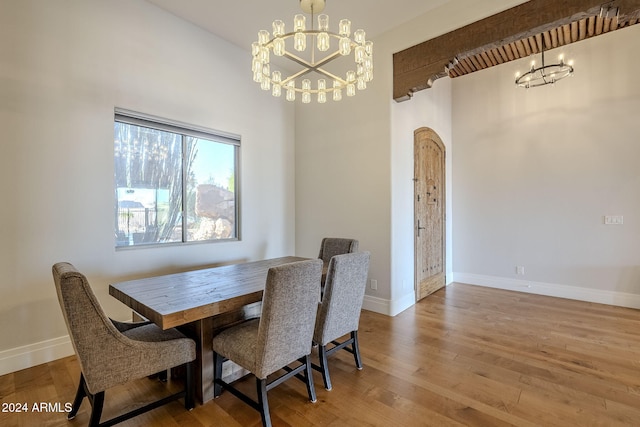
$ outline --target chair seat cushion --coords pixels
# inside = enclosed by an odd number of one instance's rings
[[[123,332],[124,335],[133,340],[147,342],[153,342],[168,341],[176,339],[187,338],[182,333],[175,329],[163,330],[154,324],[147,324],[147,325],[136,327],[127,331]]]
[[[253,319],[224,330],[214,337],[212,345],[214,351],[228,359],[232,360],[239,365],[253,373],[256,373],[256,350],[258,334],[258,330],[260,319]]]

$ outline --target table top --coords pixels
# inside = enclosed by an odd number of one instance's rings
[[[238,309],[244,306],[261,300],[269,268],[288,263],[307,260],[307,258],[289,256],[279,258],[208,268],[173,274],[145,278],[110,284],[109,294],[133,309],[141,315],[155,323],[163,329],[167,329]]]

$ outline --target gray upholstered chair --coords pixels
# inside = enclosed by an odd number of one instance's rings
[[[320,296],[320,284],[322,265],[321,260],[310,260],[287,264],[269,269],[263,296],[261,317],[224,330],[213,338],[212,346],[214,353],[214,381],[217,386],[216,395],[220,393],[220,386],[233,394],[259,412],[264,426],[270,426],[271,422],[267,397],[267,392],[284,381],[294,376],[305,381],[310,402],[316,401],[310,357],[317,307]],[[221,379],[222,363],[225,359],[229,359],[251,372],[256,378],[257,402]],[[269,382],[266,377],[282,369],[288,372]],[[294,369],[288,366],[295,363]]]
[[[329,263],[322,301],[318,308],[318,312],[313,340],[318,347],[320,366],[314,365],[313,367],[322,373],[325,389],[332,390],[327,361],[327,357],[343,348],[353,354],[357,368],[362,370],[362,363],[359,349],[357,332],[359,324],[359,320],[365,292],[369,266],[370,252],[359,252],[334,256]],[[351,337],[343,342],[336,341],[341,337],[347,334]]]
[[[81,374],[78,389],[68,419],[74,419],[84,398],[87,397],[92,407],[89,426],[111,426],[184,396],[186,409],[194,408],[192,380],[192,362],[196,356],[195,342],[175,330],[164,331],[149,322],[140,322],[131,324],[113,321],[107,317],[101,308],[85,276],[69,263],[56,263],[52,269],[56,290],[63,314],[81,369]],[[155,374],[180,365],[186,365],[186,378],[184,390],[104,422],[100,423],[106,389]]]
[[[333,256],[348,253],[353,253],[358,251],[359,241],[355,239],[345,238],[323,238],[322,240],[318,258],[323,261],[323,268],[322,285],[324,286],[327,271],[330,260]]]
[[[333,256],[343,254],[357,252],[359,244],[358,240],[345,238],[322,238],[321,246],[318,258],[323,260],[324,265],[328,266],[330,260]]]

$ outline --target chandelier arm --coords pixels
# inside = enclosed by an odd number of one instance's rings
[[[331,74],[325,71],[321,71],[320,67],[328,63],[337,57],[340,56],[339,52],[333,53],[317,63],[311,63],[289,52],[285,52],[283,56],[292,61],[306,68],[306,69],[294,75],[298,77],[311,72],[320,72],[326,76],[330,76]],[[345,80],[339,78],[335,78],[342,81]],[[291,81],[291,78],[286,79]]]
[[[313,68],[314,66],[313,64],[298,56],[290,52],[287,51],[286,50],[282,56],[304,67],[309,68]]]
[[[338,50],[315,63],[311,64],[313,68],[317,68],[322,66],[328,63],[341,56]]]
[[[282,56],[304,67],[311,69],[310,71],[315,71],[317,68],[322,66],[341,56],[339,52],[337,51],[329,55],[316,63],[309,62],[302,58],[286,50]]]
[[[316,68],[315,70],[316,72],[336,81],[338,81],[341,85],[345,86],[349,83],[346,80],[340,77],[321,68]]]
[[[289,81],[294,81],[299,77],[303,76],[310,73],[312,70],[308,69],[304,69],[282,80],[281,84],[284,88]],[[295,87],[291,88],[298,92],[302,92],[302,90],[293,86]]]

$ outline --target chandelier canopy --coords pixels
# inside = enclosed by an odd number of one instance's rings
[[[552,84],[566,77],[573,75],[574,70],[571,63],[566,64],[562,55],[559,58],[559,62],[552,64],[545,64],[544,53],[544,45],[543,43],[541,53],[541,67],[535,67],[535,61],[532,61],[530,70],[522,74],[518,73],[516,74],[515,83],[517,86],[526,88],[535,87]]]
[[[356,30],[351,38],[351,22],[347,19],[340,20],[337,33],[329,31],[329,18],[325,13],[317,16],[317,29],[314,28],[314,15],[323,11],[325,6],[325,0],[300,0],[301,9],[306,13],[311,15],[310,29],[307,29],[307,21],[305,15],[299,14],[294,16],[293,31],[287,32],[283,21],[279,20],[274,21],[272,34],[265,30],[258,31],[258,41],[252,44],[252,64],[253,78],[265,91],[271,90],[273,96],[280,97],[284,91],[287,101],[295,101],[297,92],[302,94],[302,103],[310,103],[312,94],[317,94],[317,102],[325,103],[329,94],[335,102],[341,100],[343,91],[349,96],[355,96],[356,90],[364,90],[373,77],[373,42],[365,40],[365,31],[361,29]],[[279,70],[271,71],[270,54],[288,59],[301,66],[300,70],[289,75],[285,75]],[[328,71],[324,66],[336,59],[353,55],[353,63],[344,75]],[[314,88],[310,78],[313,73],[319,75]],[[330,52],[333,39],[335,43],[334,51]],[[307,44],[312,45],[307,51]]]

